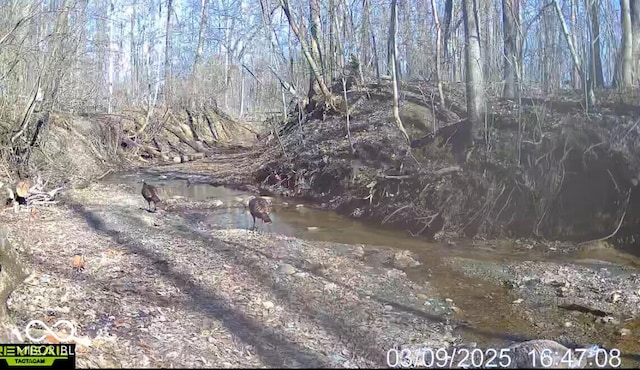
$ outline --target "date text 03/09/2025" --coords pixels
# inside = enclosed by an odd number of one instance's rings
[[[394,368],[506,368],[515,367],[513,362],[516,354],[511,348],[488,349],[472,348],[432,348],[424,347],[415,349],[390,349],[387,353],[387,366]],[[543,368],[572,367],[580,365],[601,368],[618,368],[621,364],[621,353],[619,349],[609,349],[599,348],[595,350],[582,348],[572,350],[568,349],[561,353],[552,349],[532,350],[525,354],[521,353],[519,357],[525,356],[526,364],[519,363],[524,359],[520,358],[518,362],[520,366]]]

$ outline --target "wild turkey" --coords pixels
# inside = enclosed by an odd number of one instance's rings
[[[158,196],[158,191],[156,187],[152,185],[147,184],[145,179],[144,181],[143,179],[143,184],[141,193],[145,200],[148,202],[149,206],[149,211],[151,212],[155,212],[156,210],[156,204],[161,202],[160,198]],[[153,210],[151,210],[151,203],[152,201],[154,205]]]
[[[272,221],[269,216],[271,209],[269,202],[265,198],[257,197],[250,200],[248,206],[249,204],[249,209],[253,219],[253,225],[252,229],[256,228],[255,221],[256,223],[256,218],[261,219],[265,223],[271,223]]]

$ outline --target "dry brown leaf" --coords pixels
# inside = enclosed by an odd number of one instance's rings
[[[80,255],[75,255],[73,258],[73,267],[77,269],[81,269],[84,268],[85,262],[84,257]]]
[[[56,344],[60,343],[60,341],[56,339],[53,335],[49,334],[48,333],[45,337],[44,341],[47,343],[52,344]]]
[[[31,186],[30,182],[25,180],[26,181],[20,181],[16,186],[16,192],[19,197],[26,197]]]

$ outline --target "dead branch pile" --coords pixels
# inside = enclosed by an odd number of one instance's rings
[[[43,182],[42,178],[38,175],[33,184],[30,181],[26,180],[18,182],[15,187],[6,186],[4,183],[0,183],[0,188],[5,187],[7,192],[8,198],[11,202],[16,212],[19,210],[20,203],[22,203],[28,207],[33,206],[45,206],[57,204],[56,196],[64,187],[57,187],[50,190],[46,190],[47,183]]]

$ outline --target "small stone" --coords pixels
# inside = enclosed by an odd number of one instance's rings
[[[621,322],[612,316],[603,316],[605,317],[600,317],[596,319],[597,324],[598,323],[607,324],[617,325]]]
[[[324,285],[324,290],[327,291],[331,291],[336,289],[337,287],[338,286],[334,283],[328,283]]]
[[[172,159],[174,163],[181,163],[181,159],[180,156],[174,156],[176,157],[172,157],[174,158]]]
[[[283,207],[288,207],[289,206],[288,202],[282,202],[281,205]]]
[[[631,335],[631,330],[627,328],[622,328],[618,330],[618,334],[621,336],[627,336]]]
[[[385,310],[389,311],[393,309],[393,306],[389,305],[385,305],[384,308]]]
[[[318,227],[312,226],[307,227],[307,230],[310,231],[314,231],[318,230]]]
[[[265,309],[269,310],[274,308],[275,306],[275,304],[273,302],[269,301],[264,301],[262,304]]]
[[[459,308],[455,306],[451,306],[451,310],[457,314],[461,314],[462,312],[463,311]]]
[[[451,303],[454,301],[450,298],[446,298],[445,301],[447,303]]]
[[[620,301],[621,299],[622,298],[620,294],[616,292],[613,292],[609,298],[609,302],[614,304]]]
[[[519,304],[523,302],[524,300],[521,298],[515,300],[511,303],[515,304]]]
[[[70,312],[70,308],[65,306],[66,307],[60,307],[55,310],[58,311],[60,313],[66,314]]]
[[[405,275],[407,274],[403,271],[396,269],[391,269],[387,271],[386,274],[388,277],[392,278],[397,277],[395,278],[407,276]]]
[[[279,266],[278,271],[287,275],[291,275],[295,273],[296,271],[296,270],[292,265],[285,263],[284,263]]]
[[[393,264],[395,268],[399,269],[403,269],[416,267],[420,265],[420,262],[416,261],[410,251],[405,250],[395,253],[393,257]]]
[[[302,204],[298,204],[294,207],[298,208],[302,208],[305,206]]]
[[[569,328],[573,326],[574,325],[570,322],[568,321],[563,324],[563,325],[565,328]]]
[[[215,207],[220,207],[224,205],[224,202],[220,200],[216,200],[212,202],[212,205]]]
[[[417,293],[417,298],[422,301],[424,301],[428,299],[428,296],[424,294],[420,293],[418,295]]]
[[[360,258],[364,257],[365,253],[364,247],[360,246],[357,246],[354,250],[353,254],[357,257]]]

